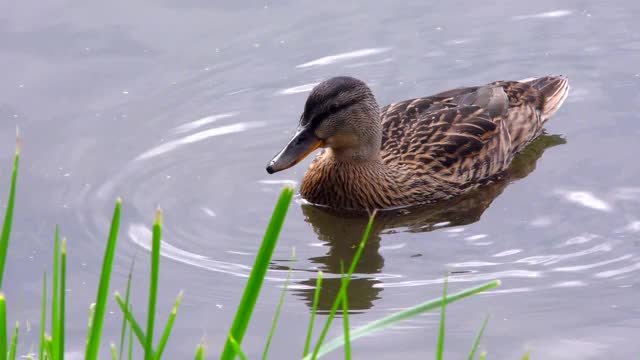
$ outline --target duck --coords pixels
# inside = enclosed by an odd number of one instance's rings
[[[290,168],[318,149],[322,149],[309,166],[300,185],[300,196],[310,203],[337,209],[354,210],[392,209],[436,203],[467,194],[500,179],[515,156],[527,145],[543,133],[543,126],[559,109],[569,94],[568,78],[559,74],[516,81],[496,81],[483,85],[457,88],[432,95],[396,102],[380,108],[374,94],[364,81],[348,76],[332,77],[316,85],[308,95],[296,132],[284,148],[267,164],[266,171],[271,174]]]

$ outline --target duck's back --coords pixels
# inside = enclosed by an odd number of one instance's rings
[[[428,97],[408,100],[388,105],[380,110],[383,128],[382,149],[382,160],[390,166],[400,167],[407,172],[413,172],[416,177],[423,176],[445,183],[449,186],[457,186],[461,192],[497,175],[506,169],[516,153],[541,133],[543,125],[558,109],[566,97],[569,87],[566,78],[558,76],[550,76],[520,81],[500,81],[478,87],[470,87],[451,90]]]

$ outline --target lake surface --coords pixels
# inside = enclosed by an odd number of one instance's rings
[[[32,330],[21,337],[23,353],[37,346],[42,270],[51,267],[53,229],[57,223],[68,240],[68,359],[82,358],[88,307],[94,299],[114,199],[123,198],[123,219],[111,289],[124,292],[129,266],[136,255],[133,296],[136,309],[146,308],[150,226],[157,205],[165,211],[165,227],[158,312],[163,325],[178,291],[186,291],[166,354],[171,359],[192,358],[197,343],[205,337],[213,359],[220,350],[278,193],[284,184],[299,183],[310,160],[270,177],[264,166],[292,135],[310,87],[331,76],[346,74],[366,80],[382,105],[459,86],[553,74],[568,75],[572,88],[568,100],[547,126],[547,135],[529,147],[512,168],[508,180],[453,204],[384,216],[378,223],[349,292],[353,327],[440,295],[444,274],[449,271],[451,292],[499,278],[504,284],[497,290],[448,307],[446,356],[453,359],[465,356],[486,314],[492,315],[481,347],[496,359],[517,358],[527,349],[536,359],[572,359],[631,358],[640,355],[640,167],[638,163],[640,128],[640,2],[554,1],[482,4],[471,1],[425,2],[357,1],[295,2],[147,1],[71,2],[2,1],[0,5],[0,197],[5,202],[16,125],[23,135],[23,150],[14,231],[4,284],[12,319],[31,323]],[[295,269],[271,352],[274,358],[296,358],[302,351],[317,269],[328,276],[320,310],[326,310],[339,284],[340,260],[352,258],[366,219],[333,214],[304,204],[299,198],[293,203],[244,345],[251,358],[260,355],[289,266]],[[400,353],[405,358],[430,358],[435,352],[439,314],[424,315],[354,344],[355,358],[386,359]],[[105,346],[118,340],[121,315],[111,302],[103,336]],[[340,322],[335,322],[330,338],[342,331]],[[289,262],[292,246],[297,253],[294,265]],[[340,350],[328,358],[342,358]]]

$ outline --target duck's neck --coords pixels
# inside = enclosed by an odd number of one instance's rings
[[[369,146],[363,146],[356,148],[336,148],[338,149],[330,148],[326,149],[323,156],[327,158],[326,161],[329,161],[343,163],[353,163],[353,165],[358,165],[367,167],[380,162],[381,158],[379,145],[372,144]]]
[[[356,129],[343,135],[336,135],[326,140],[327,151],[325,153],[329,161],[362,163],[363,166],[371,162],[378,162],[381,158],[382,127],[379,116],[373,116],[369,114],[367,116],[366,126],[360,126]],[[356,124],[362,123],[359,121],[352,121]]]

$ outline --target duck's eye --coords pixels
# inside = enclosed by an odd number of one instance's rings
[[[336,103],[329,105],[329,111],[330,113],[334,113],[338,111],[339,109],[339,108],[338,104],[334,104]]]

